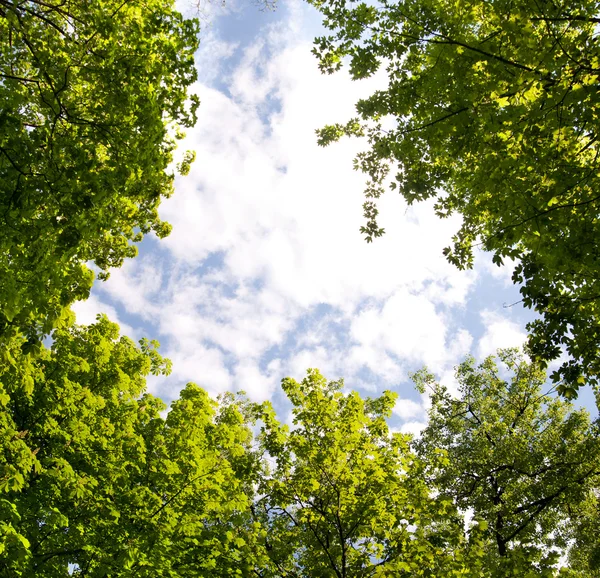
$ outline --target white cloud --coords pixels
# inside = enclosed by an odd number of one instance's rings
[[[173,372],[167,383],[167,387],[161,385],[157,385],[157,392],[170,397],[175,397],[178,390],[188,382],[192,381],[205,388],[213,396],[227,389],[225,386],[231,381],[231,375],[226,366],[223,354],[215,348],[208,348],[198,344],[194,348],[186,347],[179,343],[177,348],[164,352],[173,361]]]
[[[135,340],[140,338],[139,332],[135,330],[128,324],[121,320],[115,308],[105,303],[101,302],[99,298],[95,295],[91,295],[86,301],[79,301],[73,304],[71,308],[76,316],[76,322],[81,325],[87,325],[95,323],[97,315],[101,314],[105,314],[112,322],[117,323],[120,327],[121,333]]]
[[[316,145],[315,128],[354,116],[354,102],[381,84],[381,78],[352,83],[344,73],[322,77],[304,35],[305,6],[292,3],[289,20],[270,26],[254,44],[245,48],[226,43],[210,32],[198,56],[203,74],[196,90],[201,96],[198,126],[189,132],[180,150],[195,149],[197,158],[188,177],[176,179],[176,194],[161,206],[161,216],[173,224],[173,233],[156,249],[127,264],[96,290],[155,328],[174,364],[174,374],[156,390],[171,398],[187,380],[198,382],[213,393],[227,389],[245,389],[254,400],[271,397],[280,379],[287,374],[302,379],[307,367],[319,367],[330,380],[345,375],[349,388],[366,387],[364,373],[369,369],[380,390],[405,382],[408,368],[426,364],[435,372],[448,372],[472,347],[472,335],[462,320],[481,271],[460,272],[446,262],[441,252],[460,223],[457,219],[438,220],[428,203],[408,208],[398,195],[387,193],[381,200],[381,223],[388,233],[371,245],[360,238],[364,178],[350,169],[360,142],[347,140],[322,150]],[[222,77],[213,63],[240,58],[236,67]],[[227,95],[213,87],[216,81],[228,84]],[[502,329],[512,325],[499,317],[492,322]],[[417,429],[416,421],[404,427]],[[324,305],[327,313],[317,314]]]
[[[371,350],[376,349],[386,351],[401,359],[414,363],[427,365],[432,371],[439,371],[469,351],[472,339],[467,330],[463,328],[450,333],[448,319],[436,309],[435,303],[422,294],[414,294],[403,288],[387,299],[382,307],[374,306],[360,312],[353,320],[351,332],[355,341]],[[369,368],[377,374],[378,368],[375,364]]]
[[[425,428],[427,424],[423,421],[411,421],[403,424],[400,429],[400,433],[405,433],[411,434],[416,437],[419,437],[421,431]]]
[[[223,74],[222,70],[224,61],[228,60],[234,57],[239,47],[239,43],[235,42],[226,42],[217,35],[211,27],[205,27],[202,31],[199,49],[196,56],[199,83],[200,82],[205,85],[210,85],[220,80]]]
[[[452,396],[457,397],[459,396],[459,384],[455,374],[455,367],[444,372],[440,376],[439,381],[442,385],[446,387],[448,391]],[[426,396],[425,406],[429,409],[431,406],[431,402],[429,396]]]
[[[406,420],[413,418],[422,416],[424,413],[424,409],[423,405],[414,401],[410,399],[404,398],[399,397],[393,410],[393,413],[401,418],[401,419]]]
[[[503,265],[499,266],[492,262],[491,255],[492,254],[481,251],[477,251],[475,256],[479,265],[486,273],[499,280],[506,286],[512,286],[512,274],[517,263],[514,259],[506,258],[503,261]]]
[[[485,310],[480,313],[480,318],[486,329],[477,346],[477,355],[481,358],[495,354],[497,349],[509,347],[519,347],[523,345],[526,339],[526,334],[521,326],[495,312]]]

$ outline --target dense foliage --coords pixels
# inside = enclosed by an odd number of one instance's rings
[[[58,330],[51,350],[44,349],[34,361],[16,349],[17,365],[2,367],[0,398],[0,577],[67,577],[71,566],[74,576],[230,576],[248,566],[247,550],[253,536],[249,512],[252,459],[247,447],[252,436],[238,407],[229,397],[217,405],[203,390],[189,383],[165,417],[161,416],[165,406],[160,400],[145,392],[145,375],[168,370],[151,343],[143,341],[140,347],[118,333],[118,327],[102,317],[94,326]]]
[[[368,241],[384,233],[377,223],[377,200],[388,184],[410,203],[433,199],[440,218],[458,212],[464,220],[446,253],[449,260],[461,268],[473,266],[473,246],[483,246],[500,266],[506,258],[517,260],[512,280],[522,286],[523,303],[539,312],[542,317],[530,324],[530,349],[539,360],[552,361],[565,349],[572,356],[554,374],[563,394],[573,396],[582,382],[597,384],[600,373],[600,252],[596,241],[600,236],[598,177],[600,98],[597,89],[600,67],[598,2],[587,0],[540,2],[532,0],[505,0],[490,2],[475,0],[406,0],[369,3],[340,0],[311,0],[320,11],[331,34],[315,41],[322,71],[333,72],[347,62],[353,79],[367,78],[384,66],[389,85],[357,103],[358,117],[343,125],[332,125],[320,130],[319,143],[326,145],[344,135],[366,136],[370,148],[357,156],[355,166],[369,175],[364,211],[367,222],[362,230]]]
[[[460,508],[487,522],[492,541],[487,555],[489,564],[521,576],[527,575],[528,569],[535,568],[537,576],[552,575],[552,569],[574,538],[574,529],[579,527],[579,548],[581,548],[581,530],[594,517],[587,514],[589,507],[598,501],[594,493],[600,478],[600,449],[598,424],[591,425],[587,411],[575,409],[566,401],[543,394],[546,376],[540,365],[528,363],[516,350],[499,351],[500,366],[492,356],[477,367],[472,358],[462,363],[456,373],[460,396],[455,398],[425,370],[413,376],[419,389],[431,395],[428,425],[416,444],[417,454],[425,458],[436,450],[445,452],[448,460],[442,469],[427,465],[427,477],[431,486],[437,488]],[[589,553],[571,568],[582,570],[582,577],[600,569]]]
[[[19,332],[29,339],[28,348],[35,347],[39,337],[63,321],[64,306],[88,295],[94,275],[85,264],[92,261],[104,277],[109,267],[120,265],[124,258],[137,254],[133,243],[151,230],[162,238],[170,228],[158,218],[157,209],[160,199],[172,193],[172,176],[166,173],[178,128],[194,124],[196,101],[186,105],[186,88],[197,78],[193,55],[198,43],[196,22],[183,19],[170,0],[132,0],[22,1],[0,0],[0,342]]]
[[[375,576],[458,576],[462,575],[485,576],[482,566],[483,544],[478,524],[465,534],[464,524],[452,500],[434,494],[422,474],[425,463],[442,467],[445,459],[435,450],[421,461],[410,449],[410,435],[390,432],[387,422],[397,396],[387,391],[378,399],[362,399],[356,392],[344,393],[342,381],[327,382],[316,370],[309,370],[307,378],[300,383],[286,378],[281,385],[293,406],[293,429],[279,423],[272,414],[265,414],[260,440],[270,459],[259,485],[260,498],[254,507],[257,517],[267,529],[268,551],[275,568],[260,575],[267,576],[357,578]]]
[[[268,403],[258,405],[230,394],[213,401],[200,387],[188,383],[165,416],[165,404],[145,391],[145,376],[170,370],[152,343],[142,340],[139,346],[118,334],[118,327],[101,317],[95,325],[57,329],[52,347],[33,357],[13,346],[14,364],[1,364],[0,382],[0,577],[131,577],[252,576],[273,577],[462,576],[497,578],[507,576],[555,576],[559,555],[569,554],[571,577],[598,573],[598,545],[591,530],[596,526],[599,439],[586,414],[540,393],[544,373],[518,359],[513,352],[501,353],[513,376],[507,382],[499,378],[492,359],[477,368],[468,360],[458,369],[462,397],[454,399],[424,372],[416,380],[432,390],[431,420],[420,441],[391,430],[387,422],[397,397],[389,391],[374,400],[344,390],[342,381],[327,382],[315,369],[301,382],[285,378],[282,387],[292,405],[293,427],[281,423]]]
[[[457,368],[458,397],[452,395],[424,370],[415,375],[416,386],[430,397],[429,423],[419,439],[394,431],[389,425],[396,394],[367,399],[311,369],[301,383],[286,377],[281,385],[291,407],[291,420],[280,420],[269,403],[253,404],[242,394],[211,399],[201,387],[188,383],[169,407],[146,391],[146,376],[169,374],[170,362],[159,355],[156,342],[128,340],[105,316],[88,326],[75,326],[68,304],[87,296],[94,277],[87,263],[97,266],[101,278],[135,251],[134,243],[151,231],[162,237],[169,230],[156,213],[160,199],[172,193],[172,175],[166,173],[180,128],[194,124],[196,100],[187,101],[187,88],[195,79],[196,22],[183,19],[170,0],[0,0],[0,578],[167,578],[251,576],[264,578],[473,577],[600,577],[599,507],[600,433],[587,414],[545,393],[543,363],[529,363],[514,350],[500,351],[501,369],[491,357],[478,367],[471,358]],[[368,196],[379,196],[389,162],[401,162],[397,182],[409,202],[436,195],[441,216],[459,210],[466,218],[449,257],[460,266],[470,265],[472,243],[479,238],[500,263],[505,256],[519,259],[514,281],[524,281],[523,298],[545,315],[533,328],[532,349],[540,359],[552,359],[563,344],[575,357],[558,371],[571,395],[586,374],[598,374],[597,249],[590,241],[596,234],[596,74],[595,15],[592,4],[536,6],[525,2],[352,4],[340,0],[319,4],[337,37],[319,41],[323,68],[333,70],[349,54],[355,78],[368,76],[384,61],[390,74],[390,88],[358,104],[362,119],[321,131],[323,145],[343,134],[367,134],[374,148],[357,159],[373,180]],[[378,236],[375,205],[368,199],[366,235]],[[384,131],[378,123],[385,116],[396,116],[392,129]],[[194,155],[188,152],[179,168],[185,174]]]

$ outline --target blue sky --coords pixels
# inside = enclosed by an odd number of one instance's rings
[[[194,149],[198,156],[188,177],[176,179],[175,195],[161,206],[161,216],[173,225],[171,237],[160,241],[150,236],[141,243],[139,256],[112,273],[108,282],[96,284],[89,300],[74,306],[80,323],[92,322],[97,312],[106,312],[129,336],[156,338],[174,365],[172,376],[149,380],[150,390],[169,402],[189,380],[204,386],[211,394],[242,389],[255,401],[269,399],[284,411],[278,385],[285,375],[301,379],[308,367],[317,367],[330,379],[345,378],[347,386],[372,396],[388,388],[399,393],[394,425],[405,431],[418,431],[424,422],[427,401],[415,392],[407,375],[425,365],[452,387],[454,366],[470,353],[481,359],[501,347],[521,345],[525,337],[525,323],[532,315],[520,306],[518,290],[510,282],[510,268],[496,268],[487,254],[479,254],[473,271],[458,271],[447,263],[441,253],[458,227],[459,219],[437,220],[429,203],[408,208],[398,195],[388,192],[381,200],[381,223],[388,233],[371,245],[361,237],[363,175],[352,171],[352,159],[361,148],[360,141],[338,143],[323,150],[316,145],[315,128],[352,117],[355,101],[382,85],[382,77],[352,83],[344,72],[330,76],[320,76],[311,48],[312,38],[320,33],[318,13],[309,6],[295,1],[280,3],[277,12],[260,12],[252,3],[224,8],[206,5],[207,18],[198,55],[199,81],[194,88],[202,100],[197,127],[189,130],[180,150]],[[580,401],[593,408],[591,392],[584,392]]]

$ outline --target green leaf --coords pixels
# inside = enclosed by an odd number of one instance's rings
[[[560,358],[559,377],[577,391],[576,376],[583,375],[592,387],[600,386],[600,306],[600,252],[595,248],[600,237],[600,173],[597,169],[600,143],[593,129],[600,117],[600,93],[593,88],[598,82],[596,45],[597,5],[590,0],[545,6],[543,15],[536,4],[519,0],[508,8],[506,2],[487,3],[419,0],[365,4],[334,0],[308,0],[322,13],[327,35],[316,39],[314,48],[321,70],[330,73],[347,63],[353,78],[371,75],[380,63],[385,63],[377,88],[355,104],[360,121],[329,125],[318,131],[318,144],[327,145],[343,136],[367,136],[353,166],[367,175],[362,233],[368,243],[385,233],[379,226],[378,200],[387,187],[398,191],[408,204],[435,198],[434,209],[439,217],[459,214],[461,224],[444,255],[461,270],[473,267],[475,246],[492,253],[498,266],[508,258],[517,263],[513,279],[523,297],[523,305],[536,311],[539,317],[527,326],[532,356],[549,363]],[[397,178],[386,179],[390,168]]]

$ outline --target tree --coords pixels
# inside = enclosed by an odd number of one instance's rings
[[[64,306],[88,296],[94,275],[85,264],[92,261],[103,279],[110,269],[136,253],[135,243],[151,230],[161,238],[169,233],[169,225],[158,219],[158,202],[172,193],[173,175],[166,172],[181,128],[194,125],[197,99],[186,103],[188,88],[197,77],[193,56],[198,44],[196,20],[186,20],[175,9],[173,0],[81,0],[73,3],[55,0],[0,1],[0,342],[21,333],[32,347],[57,324],[65,323]],[[180,168],[185,173],[194,155],[187,153]]]
[[[397,397],[389,391],[374,400],[344,390],[342,381],[327,382],[315,369],[300,383],[286,377],[281,386],[292,404],[293,428],[280,423],[269,404],[252,404],[241,395],[227,394],[214,401],[200,387],[188,383],[165,417],[165,404],[145,391],[145,376],[169,372],[169,363],[158,354],[155,343],[142,340],[139,346],[119,334],[117,326],[101,316],[93,326],[56,329],[53,345],[32,356],[22,352],[18,339],[11,345],[15,363],[0,364],[0,577],[172,578],[250,576],[266,578],[412,576],[490,578],[557,575],[555,550],[568,554],[569,566],[560,571],[565,577],[580,578],[597,575],[598,439],[584,412],[572,411],[568,403],[539,395],[544,374],[511,351],[500,354],[515,376],[509,383],[499,378],[492,359],[476,368],[470,359],[458,369],[463,396],[455,400],[423,371],[416,377],[419,384],[432,390],[431,420],[420,441],[390,430],[387,422]],[[472,521],[465,520],[466,509],[472,510]]]
[[[260,481],[257,501],[253,508],[256,518],[266,529],[265,546],[271,560],[271,566],[256,571],[262,577],[321,577],[354,578],[372,576],[485,576],[481,563],[478,525],[474,525],[466,536],[463,522],[450,500],[435,496],[420,474],[424,464],[409,448],[410,436],[390,432],[386,422],[397,397],[389,391],[377,399],[362,399],[356,392],[344,393],[342,381],[327,382],[316,370],[310,370],[301,384],[289,378],[283,380],[282,387],[292,404],[294,420],[292,429],[279,423],[267,405],[263,410],[260,443],[270,465]],[[441,466],[444,457],[435,452],[426,458]]]
[[[489,357],[478,367],[470,357],[457,368],[456,376],[459,386],[459,397],[455,398],[426,371],[416,373],[414,379],[421,392],[429,391],[431,398],[428,424],[414,448],[423,460],[434,451],[444,451],[449,459],[442,468],[427,462],[426,473],[429,483],[451,499],[460,509],[486,521],[491,541],[487,559],[489,567],[496,567],[497,575],[529,576],[532,568],[535,576],[553,576],[559,557],[568,553],[570,541],[576,538],[575,550],[581,549],[583,532],[573,532],[573,527],[586,528],[591,518],[584,524],[579,523],[581,509],[586,509],[600,478],[600,441],[597,424],[592,426],[586,410],[574,410],[570,403],[542,393],[547,376],[538,364],[527,362],[522,354],[514,350],[499,350],[500,368],[493,357]],[[572,557],[574,571],[580,566]]]
[[[600,505],[599,501],[600,489],[596,487],[587,500],[574,510],[573,515],[574,527],[573,531],[574,543],[569,552],[569,566],[574,569],[568,578],[600,578]]]
[[[463,223],[446,252],[448,260],[461,268],[472,267],[474,245],[492,252],[496,265],[509,258],[517,261],[512,280],[521,285],[522,303],[538,312],[541,318],[529,324],[529,346],[534,357],[546,361],[558,358],[563,347],[571,357],[552,375],[564,395],[573,396],[584,381],[597,385],[600,372],[600,253],[596,241],[600,234],[599,208],[598,125],[600,98],[596,89],[600,68],[597,3],[590,0],[540,2],[533,0],[477,1],[385,0],[369,3],[338,0],[308,0],[324,15],[324,25],[332,34],[315,40],[321,71],[332,73],[348,61],[352,79],[367,78],[384,66],[388,77],[387,87],[356,103],[358,118],[319,130],[319,144],[326,145],[345,135],[367,137],[370,148],[357,156],[354,166],[369,175],[362,231],[369,242],[384,232],[377,223],[377,199],[387,186],[400,192],[409,204],[433,198],[437,215],[461,214]],[[393,179],[387,179],[390,167],[395,168]]]
[[[166,405],[145,391],[145,375],[168,371],[168,365],[157,352],[153,343],[143,340],[140,347],[118,333],[118,327],[102,317],[95,325],[56,330],[51,351],[44,348],[35,358],[22,353],[17,342],[14,347],[15,365],[2,365],[0,395],[0,576],[7,578],[28,577],[179,577],[247,575],[261,550],[255,544],[258,534],[248,511],[256,462],[250,449],[251,436],[243,405],[230,395],[217,404],[201,388],[188,383],[166,417],[160,417]]]

